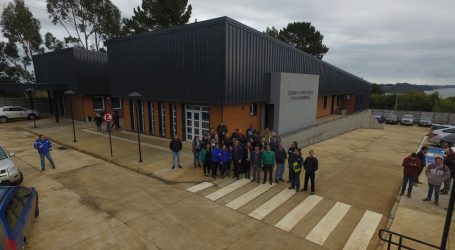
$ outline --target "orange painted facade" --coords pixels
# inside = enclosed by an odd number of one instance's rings
[[[70,118],[70,101],[72,100],[74,119],[81,121],[88,121],[93,120],[97,112],[106,112],[113,113],[114,109],[112,108],[112,103],[110,97],[103,97],[104,101],[104,110],[94,110],[93,100],[93,96],[65,96],[65,109],[66,111],[65,116]],[[123,104],[121,109],[115,109],[118,111],[121,118],[124,117],[124,108]]]
[[[250,117],[250,104],[241,104],[239,105],[223,105],[223,121],[229,129],[229,135],[236,130],[234,129],[239,129],[245,133],[245,131],[251,123],[254,128],[261,129],[261,119],[262,105],[257,103],[257,110],[256,115]],[[216,127],[219,123],[215,123],[214,125],[211,124],[212,127]]]

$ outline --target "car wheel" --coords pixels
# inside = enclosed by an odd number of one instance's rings
[[[0,123],[6,123],[7,121],[7,117],[0,117]]]
[[[440,144],[442,148],[446,148],[450,147],[449,143],[446,141],[441,141]]]
[[[35,114],[30,114],[28,117],[29,120],[33,120],[37,118]]]
[[[19,185],[23,182],[24,177],[21,171],[19,171],[20,175],[20,176],[19,180],[14,184]]]

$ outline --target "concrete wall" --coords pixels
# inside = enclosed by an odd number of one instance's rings
[[[300,147],[305,147],[331,138],[360,128],[383,129],[383,124],[377,123],[371,110],[368,110],[357,113],[335,120],[299,131],[290,134],[282,135],[282,142],[287,148],[291,143],[293,141],[297,141]]]
[[[403,115],[408,114],[410,114],[414,116],[414,122],[417,123],[421,117],[430,118],[434,124],[455,124],[455,113],[430,112],[412,111],[398,110],[396,111],[398,119],[401,119]],[[391,114],[395,113],[395,110],[373,109],[372,111],[374,115],[382,115],[386,117]]]
[[[274,124],[273,128],[280,134],[286,133],[310,126],[316,124],[316,116],[319,82],[319,76],[317,75],[276,72],[271,73],[271,94],[270,103],[274,105]]]

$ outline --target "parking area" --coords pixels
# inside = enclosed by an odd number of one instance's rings
[[[316,195],[311,197],[306,193],[289,193],[285,182],[269,186],[228,178],[221,180],[203,179],[202,170],[187,167],[177,175],[173,182],[164,181],[126,169],[92,156],[69,149],[55,149],[52,153],[58,169],[40,174],[38,157],[32,146],[35,136],[15,128],[2,126],[0,140],[8,151],[16,152],[15,160],[25,174],[24,184],[36,187],[40,195],[40,206],[41,214],[33,226],[29,241],[29,249],[252,249],[256,248],[269,249],[341,249],[361,245],[361,249],[376,249],[378,245],[377,230],[387,226],[401,183],[402,171],[401,160],[418,148],[428,129],[416,127],[386,126],[384,130],[359,129],[303,149],[305,153],[311,148],[315,150],[321,166],[316,178]],[[162,169],[169,168],[170,156],[167,151],[144,147],[145,162],[156,157],[163,160]],[[84,145],[106,140],[104,136],[91,133],[91,136],[82,136],[78,142]],[[134,144],[124,140],[123,155],[136,155]],[[206,182],[202,186],[196,187],[202,181]]]

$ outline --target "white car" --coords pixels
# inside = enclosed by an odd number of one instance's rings
[[[3,185],[10,185],[14,184],[16,185],[21,184],[22,180],[23,180],[23,176],[21,172],[11,159],[11,157],[15,155],[12,153],[8,155],[5,150],[1,147],[0,148],[0,184]]]
[[[10,120],[17,119],[35,119],[39,118],[39,114],[36,110],[32,110],[17,106],[2,106],[4,107],[0,107],[0,123],[5,123]]]
[[[439,146],[441,143],[441,139],[447,136],[455,133],[455,126],[453,125],[445,125],[433,124],[431,129],[428,135],[428,137],[427,141],[432,144],[437,145]]]
[[[413,115],[407,114],[405,114],[401,119],[401,124],[404,125],[410,125],[412,126],[414,122],[414,118]]]

